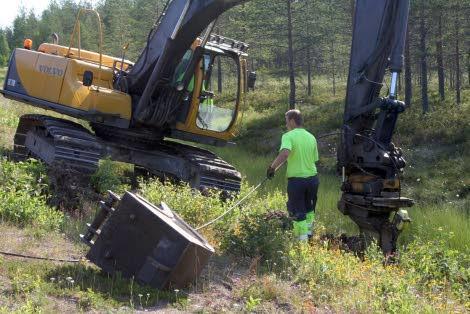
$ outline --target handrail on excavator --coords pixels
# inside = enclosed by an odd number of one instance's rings
[[[103,37],[101,19],[99,14],[95,9],[90,9],[82,8],[77,15],[73,30],[71,35],[69,47],[66,56],[70,57],[71,53],[71,49],[74,43],[75,34],[78,33],[78,47],[77,45],[78,53],[78,58],[81,59],[81,44],[80,23],[80,18],[82,13],[93,13],[97,16],[99,31],[99,64],[98,81],[101,81],[102,59],[102,47]]]

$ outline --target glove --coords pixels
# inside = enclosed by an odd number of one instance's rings
[[[269,179],[272,179],[274,177],[275,173],[275,169],[270,166],[269,166],[266,173],[266,177]]]

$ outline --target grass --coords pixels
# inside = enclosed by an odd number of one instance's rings
[[[99,309],[103,311],[119,308],[129,311],[133,309],[140,309],[163,302],[168,303],[182,302],[185,296],[178,296],[174,291],[157,291],[149,287],[140,286],[132,280],[123,279],[119,275],[109,276],[102,273],[95,267],[80,263],[72,265],[57,265],[41,262],[14,262],[0,259],[0,266],[8,279],[11,285],[0,308],[0,312],[8,312],[15,311],[22,314],[26,307],[32,307],[35,312],[39,311],[54,312],[54,299],[72,300],[72,306],[62,305],[62,307],[71,307],[71,311],[88,311],[92,309]],[[21,305],[16,303],[20,300],[26,301]]]
[[[182,291],[159,291],[138,285],[132,280],[102,273],[96,267],[85,262],[69,265],[41,261],[37,262],[0,257],[0,312],[100,312],[144,310],[276,312],[463,312],[470,310],[470,247],[468,192],[468,131],[468,90],[464,90],[462,108],[452,108],[452,99],[438,105],[432,97],[434,110],[424,118],[432,128],[420,128],[421,114],[416,104],[408,116],[403,115],[396,138],[411,163],[403,176],[404,194],[417,200],[418,204],[409,210],[413,222],[400,238],[401,254],[397,265],[383,267],[382,257],[375,246],[370,247],[362,259],[344,250],[335,239],[326,239],[323,234],[357,234],[357,227],[336,209],[339,193],[340,179],[335,175],[334,138],[325,138],[320,147],[320,188],[317,209],[316,235],[310,245],[297,245],[289,231],[278,219],[271,219],[268,213],[285,211],[285,168],[231,214],[202,233],[216,248],[217,253],[196,284]],[[120,193],[131,188],[131,167],[104,159],[89,184],[81,182],[83,190],[69,189],[73,194],[61,194],[63,199],[80,193],[72,207],[71,202],[56,203],[57,186],[50,185],[54,178],[40,162],[13,163],[3,158],[0,162],[0,231],[4,236],[0,241],[0,249],[31,254],[70,258],[84,255],[87,248],[78,242],[78,235],[96,211],[99,197],[109,188]],[[256,92],[249,95],[249,109],[236,147],[212,149],[239,169],[244,177],[241,197],[264,178],[266,168],[275,156],[283,129],[283,114],[287,100],[285,80],[276,80],[262,75]],[[137,192],[154,203],[165,202],[193,226],[197,226],[217,216],[233,205],[236,199],[224,203],[216,196],[206,198],[183,185],[163,184],[156,180],[141,180]],[[307,128],[317,135],[337,130],[341,122],[344,82],[340,82],[337,96],[329,95],[331,88],[326,80],[319,78],[314,83],[315,97],[302,96],[300,107],[306,116]],[[31,112],[45,112],[0,98],[1,108],[0,112],[1,150],[9,151],[19,115]],[[420,145],[426,141],[433,145]]]
[[[2,87],[3,87],[4,77],[5,79],[7,69],[5,68],[0,68],[0,82]]]

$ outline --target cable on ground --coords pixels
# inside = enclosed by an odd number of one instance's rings
[[[36,256],[27,255],[9,252],[0,251],[1,256],[2,255],[16,257],[28,259],[43,260],[58,262],[73,263],[77,263],[81,261],[78,259],[68,259],[52,258]]]

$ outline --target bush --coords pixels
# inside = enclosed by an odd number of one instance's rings
[[[127,165],[118,163],[113,161],[109,159],[106,159],[101,161],[98,168],[91,178],[91,182],[92,186],[96,189],[96,191],[102,194],[108,192],[106,191],[111,190],[116,193],[121,194],[130,189],[130,185],[126,181],[127,178],[125,174],[126,167]]]
[[[407,271],[407,276],[416,281],[419,290],[427,294],[436,296],[444,294],[449,289],[455,297],[470,306],[470,255],[451,248],[447,244],[454,236],[452,232],[443,234],[442,230],[436,230],[435,239],[428,242],[417,240],[411,243],[403,253],[400,260],[401,267]]]
[[[215,193],[211,196],[203,196],[199,191],[192,189],[187,185],[174,185],[170,183],[164,183],[156,179],[145,182],[140,181],[140,187],[139,192],[148,200],[152,203],[157,205],[164,202],[174,211],[183,218],[186,222],[194,227],[198,226],[221,214],[230,203],[224,203]]]
[[[24,191],[13,192],[0,192],[0,203],[2,204],[0,208],[0,216],[2,220],[10,222],[22,227],[30,225],[49,230],[58,230],[62,227],[64,218],[63,214],[48,206],[47,205],[44,197],[35,197]]]
[[[24,227],[30,225],[41,229],[52,230],[58,230],[62,227],[64,220],[64,215],[57,211],[47,205],[46,195],[48,191],[44,165],[38,161],[32,160],[25,162],[16,163],[10,162],[5,159],[1,159],[0,164],[1,168],[0,173],[0,216],[2,220]]]
[[[255,258],[261,258],[261,261],[270,261],[280,267],[286,259],[283,259],[284,253],[288,251],[293,241],[288,219],[274,213],[266,212],[264,213],[254,213],[242,215],[237,224],[233,225],[229,230],[223,230],[222,236],[223,238],[221,248],[227,252],[236,256],[250,257]]]

